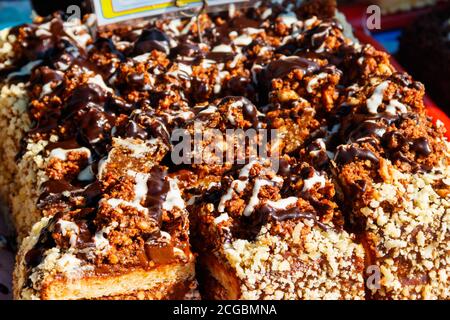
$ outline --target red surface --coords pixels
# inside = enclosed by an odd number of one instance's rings
[[[427,14],[434,10],[440,10],[446,8],[450,6],[450,2],[441,2],[434,6],[430,6],[422,8],[415,9],[410,11],[395,13],[396,14],[383,15],[381,19],[381,26],[382,30],[386,30],[393,29],[402,28],[410,24],[418,17]],[[338,9],[346,15],[348,20],[352,26],[356,29],[365,29],[366,13],[368,5],[361,4],[361,5],[342,6]]]
[[[352,25],[354,29],[355,36],[363,43],[371,44],[377,49],[382,51],[386,51],[384,47],[371,36],[369,31],[365,29],[364,25],[365,17],[365,9],[368,6],[361,6],[364,8],[362,10],[360,6],[355,6],[353,7],[345,7],[340,9],[346,16],[348,20]],[[427,108],[428,114],[432,117],[434,121],[439,120],[443,122],[445,127],[447,130],[446,136],[450,141],[450,118],[427,96],[425,96],[424,101]],[[391,56],[390,60],[393,66],[399,71],[405,71],[399,63]],[[391,15],[394,20],[397,15]],[[427,9],[421,10],[414,10],[417,11],[422,11]],[[448,3],[442,5],[449,5]],[[414,17],[418,16],[416,14]]]

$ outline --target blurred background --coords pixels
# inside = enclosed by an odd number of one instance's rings
[[[32,8],[30,0],[0,0],[0,28],[2,29],[8,27],[12,25],[24,23],[30,21],[31,19]]]

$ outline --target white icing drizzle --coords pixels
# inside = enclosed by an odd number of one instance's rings
[[[217,111],[217,107],[213,105],[209,105],[207,108],[199,112],[198,115],[203,115],[212,114],[216,112]]]
[[[328,74],[323,72],[319,74],[311,79],[308,83],[307,87],[307,91],[308,93],[312,93],[313,92],[313,88],[318,85],[319,80],[326,79],[328,75]]]
[[[172,19],[168,24],[164,24],[163,26],[171,31],[176,35],[178,35],[180,34],[179,27],[181,27],[182,26],[181,19]]]
[[[96,249],[100,251],[101,253],[105,253],[110,249],[110,245],[109,241],[106,237],[105,239],[105,234],[107,235],[112,230],[110,229],[117,226],[117,222],[113,222],[112,226],[104,227],[95,233],[94,238],[94,242]]]
[[[190,111],[177,111],[167,110],[167,111],[163,113],[169,123],[176,119],[190,120],[190,119],[194,118],[195,115],[194,112]]]
[[[35,31],[36,36],[41,37],[51,36],[52,34],[47,29],[39,27],[36,31],[36,33]]]
[[[264,29],[248,27],[244,29],[244,33],[249,34],[247,35],[251,35],[259,33],[264,32]]]
[[[32,61],[23,66],[19,71],[14,72],[10,73],[7,77],[7,80],[10,80],[12,78],[16,77],[20,77],[30,75],[32,71],[34,68],[42,63],[42,60],[35,60],[37,61]]]
[[[214,223],[217,225],[223,222],[228,220],[229,219],[229,215],[227,213],[223,213],[214,219]]]
[[[149,174],[141,173],[130,170],[127,171],[128,175],[133,176],[135,179],[134,193],[135,195],[133,202],[134,204],[139,205],[140,205],[143,200],[144,200],[147,194],[148,190],[147,183],[149,176]]]
[[[233,18],[236,14],[236,5],[234,3],[230,3],[228,7],[228,13],[230,18]]]
[[[70,153],[86,153],[89,159],[91,157],[91,153],[89,149],[85,147],[80,147],[82,148],[71,149],[67,149],[57,148],[53,149],[50,153],[49,158],[55,158],[59,159],[63,161],[67,161],[67,155]]]
[[[149,58],[151,55],[151,53],[144,53],[146,54],[139,55],[135,57],[132,58],[133,61],[139,63],[144,63],[149,60]]]
[[[319,189],[324,187],[326,183],[325,177],[317,172],[315,171],[313,176],[310,178],[304,180],[304,185],[302,191],[307,191],[313,188],[316,184],[320,184],[320,185]]]
[[[66,28],[65,31],[80,47],[85,48],[87,44],[92,38],[90,34],[86,32],[86,30],[82,27],[78,27],[76,28]],[[78,31],[82,31],[81,33]]]
[[[243,106],[243,102],[240,100],[233,102],[229,107],[227,115],[227,118],[233,126],[234,125],[236,124],[235,119],[233,115],[232,111],[238,108],[242,108]]]
[[[179,63],[178,66],[178,70],[170,72],[167,74],[173,76],[179,79],[190,79],[191,73],[192,75],[192,70],[191,66],[181,63]]]
[[[160,239],[167,240],[165,241],[170,241],[171,239],[171,235],[168,233],[164,231],[160,231]]]
[[[258,76],[258,71],[260,71],[264,69],[261,65],[257,64],[254,64],[251,69],[252,79],[253,83],[256,84],[258,83],[257,74]]]
[[[193,26],[197,19],[196,17],[193,17],[189,22],[180,33],[183,34],[187,34],[190,30],[192,26]]]
[[[229,33],[229,37],[231,38],[235,38],[239,36],[238,35],[237,31],[232,31]]]
[[[248,163],[248,164],[241,168],[239,176],[240,178],[245,177],[249,177],[250,170],[251,170],[256,163],[260,163],[259,162],[258,160],[254,160]]]
[[[147,194],[148,189],[147,185],[147,181],[149,177],[149,174],[137,172],[130,170],[126,173],[130,176],[134,177],[135,181],[134,188],[134,199],[131,201],[127,201],[122,199],[114,198],[109,199],[105,202],[114,209],[122,205],[135,208],[140,211],[148,213],[148,208],[143,207],[141,204],[145,198]]]
[[[50,81],[42,86],[42,90],[40,96],[40,98],[44,97],[44,96],[49,94],[53,92],[53,87],[55,87],[59,85],[62,81]],[[58,74],[62,76],[64,75],[64,73],[60,71],[54,71]]]
[[[186,203],[186,205],[190,206],[194,204],[195,204],[196,200],[196,199],[202,197],[199,195],[192,195]]]
[[[230,68],[235,68],[240,60],[240,59],[244,57],[241,53],[239,53],[236,55],[235,56],[230,64]]]
[[[203,59],[201,63],[201,67],[207,69],[214,65],[216,65],[216,61],[209,59]]]
[[[261,15],[261,19],[263,20],[267,19],[271,14],[272,16],[272,8],[269,8],[265,10]]]
[[[313,157],[317,157],[321,152],[327,151],[326,149],[326,145],[323,138],[318,138],[320,139],[316,139],[314,142],[318,144],[320,148],[319,150],[315,150],[310,152],[309,154]]]
[[[217,94],[221,92],[222,86],[221,84],[225,78],[229,75],[229,72],[227,71],[219,71],[217,76],[216,77],[216,83],[214,86],[214,93]],[[238,55],[234,58],[236,59],[239,55]],[[230,65],[231,69],[232,68],[234,67]],[[231,62],[234,63],[234,62],[235,61]]]
[[[110,159],[109,160],[109,156],[111,154],[107,154],[109,155],[105,157],[99,160],[98,167],[98,176],[99,180],[102,180],[103,176],[103,173]]]
[[[40,98],[44,97],[44,96],[49,94],[53,91],[52,86],[54,82],[50,82],[46,83],[46,84],[42,86],[42,90],[40,96]]]
[[[234,190],[236,190],[236,192],[242,192],[242,190],[244,190],[246,185],[248,181],[234,180],[231,185],[226,194],[222,196],[220,202],[218,206],[218,212],[224,212],[225,210],[225,203],[230,200],[232,199],[233,191]]]
[[[98,86],[107,92],[113,92],[113,90],[106,85],[103,79],[100,75],[99,76],[98,74],[93,77],[88,79],[87,83],[90,84],[94,84]]]
[[[398,111],[401,113],[406,113],[407,111],[407,107],[403,104],[398,101],[399,100],[394,99],[392,100],[391,100],[389,104],[386,108],[386,113],[393,115],[397,114],[397,110]]]
[[[267,201],[267,203],[266,204],[273,208],[278,210],[282,210],[287,208],[297,203],[298,199],[297,197],[288,197],[288,198],[277,200],[279,201]]]
[[[233,40],[233,43],[238,46],[247,46],[252,43],[253,39],[250,35],[246,34],[242,34]]]
[[[148,209],[139,204],[136,204],[134,201],[132,202],[121,199],[115,198],[111,198],[106,201],[109,206],[114,209],[119,207],[121,205],[137,208],[135,209],[142,211],[146,213],[148,212]]]
[[[71,247],[75,247],[76,243],[78,236],[80,230],[77,224],[71,221],[68,221],[61,219],[56,223],[60,226],[62,235],[65,236],[69,234],[70,234],[70,238],[69,242],[71,246]]]
[[[304,21],[304,24],[306,28],[308,28],[312,27],[317,20],[318,20],[316,16],[312,16],[312,17]]]
[[[54,269],[57,270],[64,270],[64,272],[69,278],[72,277],[76,277],[82,274],[83,270],[87,270],[85,269],[86,268],[81,266],[82,262],[81,260],[71,253],[64,253],[60,258],[55,261],[55,265]]]
[[[371,97],[367,99],[367,106],[369,113],[373,114],[377,114],[379,106],[382,104],[384,95],[384,91],[389,87],[389,81],[385,81],[381,83],[375,88],[375,89]]]
[[[232,47],[230,45],[222,44],[217,46],[212,49],[212,52],[231,53],[233,52]]]
[[[183,199],[182,198],[181,193],[178,187],[177,181],[178,180],[169,178],[168,181],[169,181],[170,189],[166,196],[166,200],[164,202],[162,206],[163,209],[169,211],[173,210],[174,207],[176,207],[183,210],[185,207],[185,203]]]
[[[248,183],[249,172],[254,165],[254,164],[258,162],[259,161],[255,160],[253,161],[252,161],[241,169],[239,177],[241,179],[234,180],[231,184],[230,188],[228,189],[226,194],[222,196],[218,206],[218,212],[224,212],[225,210],[225,206],[226,202],[232,199],[233,191],[233,190],[238,193],[239,193],[243,192]],[[248,178],[245,180],[240,180],[243,178]]]

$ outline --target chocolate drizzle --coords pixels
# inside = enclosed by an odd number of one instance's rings
[[[166,54],[170,54],[170,44],[169,46],[170,41],[169,37],[163,32],[155,28],[149,29],[144,29],[141,35],[135,43],[134,48],[133,54],[137,56],[142,54],[151,52],[153,50],[164,52]]]
[[[319,70],[318,64],[312,61],[302,57],[296,56],[289,56],[272,62],[267,66],[264,73],[264,78],[267,85],[272,79],[285,77],[292,71],[297,69],[302,71],[304,75],[313,73]]]
[[[243,216],[238,224],[233,227],[232,231],[235,237],[243,239],[253,240],[260,232],[261,228],[269,222],[282,222],[296,220],[301,220],[305,219],[313,221],[318,226],[324,230],[331,230],[330,226],[320,221],[317,212],[305,211],[295,206],[285,209],[276,209],[267,204],[264,204],[255,209],[255,210],[249,217]]]
[[[38,239],[36,243],[32,249],[25,254],[25,261],[26,265],[29,270],[37,266],[42,262],[45,251],[55,246],[57,244],[53,238],[52,233],[54,232],[56,223],[58,221],[60,214],[57,214],[49,220],[48,224],[42,229]]]
[[[85,55],[85,51],[70,34],[65,31],[62,18],[58,13],[47,20],[48,24],[48,30],[41,28],[45,24],[30,24],[17,27],[11,30],[10,33],[19,35],[19,28],[26,34],[26,38],[21,40],[20,45],[22,49],[18,53],[15,58],[14,64],[15,68],[5,73],[5,70],[2,71],[0,80],[5,79],[7,75],[14,71],[19,71],[27,64],[31,62],[36,62],[34,68],[40,65],[46,65],[51,66],[59,60],[70,55],[74,59],[81,55]],[[26,72],[20,72],[20,81],[27,80],[32,73],[33,67]],[[14,81],[19,80],[9,77],[9,81]]]
[[[200,48],[199,44],[196,43],[189,40],[184,40],[186,41],[180,41],[171,51],[171,56],[174,57],[180,56],[183,57],[197,57],[201,56],[202,52]]]
[[[95,206],[99,199],[102,193],[102,186],[100,182],[96,181],[82,188],[78,188],[65,180],[50,180],[43,183],[42,187],[42,192],[38,200],[38,208],[43,208],[49,205],[61,202],[67,203],[67,201],[75,198],[79,198],[83,199],[83,206]]]
[[[379,159],[374,153],[369,150],[352,146],[339,146],[333,160],[339,165],[344,165],[351,162],[358,160],[368,160],[376,164],[379,164]]]
[[[344,144],[337,147],[336,151],[335,160],[337,164],[343,165],[356,160],[368,160],[374,163],[378,163],[378,158],[373,152],[362,146],[362,144],[369,144],[376,149],[386,153],[391,160],[409,163],[415,172],[420,169],[427,170],[426,166],[421,166],[412,159],[409,159],[404,153],[411,152],[417,157],[426,157],[430,155],[432,151],[429,140],[425,137],[415,138],[406,138],[404,134],[396,128],[409,119],[418,120],[415,114],[406,113],[398,115],[384,114],[375,115],[357,114],[349,114],[344,116],[340,122],[340,128],[336,136],[339,142]]]
[[[422,138],[418,138],[411,142],[410,141],[410,146],[412,150],[421,155],[427,156],[431,154],[432,151],[429,143],[428,139],[424,137],[420,137]]]
[[[145,202],[145,205],[149,210],[150,217],[159,223],[161,223],[162,211],[162,207],[167,195],[170,189],[169,182],[165,179],[166,175],[166,171],[158,166],[152,168],[150,173],[151,177],[147,182],[147,186],[148,190]]]

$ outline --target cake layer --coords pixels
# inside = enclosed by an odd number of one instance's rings
[[[332,201],[334,194],[333,186],[323,173],[317,172],[311,167],[300,164],[287,164],[280,170],[284,176],[276,175],[263,160],[250,163],[238,170],[235,175],[227,176],[221,186],[212,187],[190,210],[192,218],[194,241],[198,241],[197,247],[200,252],[200,263],[215,280],[218,285],[202,289],[211,297],[219,297],[228,299],[364,299],[363,267],[364,256],[362,247],[356,243],[350,235],[341,229],[341,217],[336,204]]]

